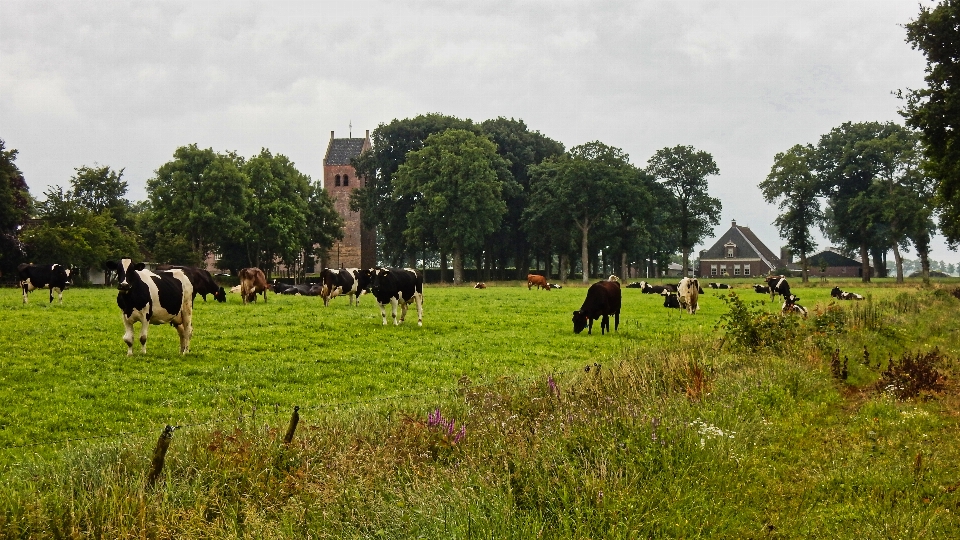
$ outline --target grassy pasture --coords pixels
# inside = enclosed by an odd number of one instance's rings
[[[0,448],[141,430],[152,433],[165,424],[188,424],[258,408],[305,406],[379,399],[395,395],[422,394],[453,386],[462,375],[476,381],[571,370],[618,355],[626,348],[655,344],[689,334],[709,336],[726,306],[717,296],[726,292],[706,289],[695,318],[662,307],[662,297],[624,288],[620,330],[611,336],[591,335],[573,335],[570,314],[582,304],[586,289],[575,284],[546,293],[515,283],[492,284],[486,291],[463,287],[426,287],[423,328],[417,328],[415,312],[400,327],[382,326],[379,311],[369,295],[357,309],[337,297],[327,309],[317,297],[270,295],[268,302],[244,307],[236,294],[224,304],[197,300],[191,353],[179,356],[177,334],[170,326],[151,326],[145,356],[135,342],[134,355],[127,358],[115,289],[68,289],[63,305],[48,305],[43,291],[31,293],[29,304],[23,306],[18,289],[0,289],[0,335],[7,351],[0,359],[0,402],[8,404],[0,412]],[[829,286],[795,287],[803,305],[810,307],[829,301]],[[848,287],[879,297],[891,296],[896,289],[873,287],[867,290],[852,282]],[[754,293],[745,279],[736,283],[745,300],[763,300],[769,297]],[[767,309],[778,310],[779,304],[767,302]]]
[[[340,302],[324,310],[318,299],[272,296],[266,306],[200,304],[193,353],[180,358],[173,329],[153,326],[147,355],[127,359],[111,290],[71,290],[66,307],[19,306],[19,296],[4,294],[0,317],[5,342],[34,351],[8,354],[2,365],[4,414],[28,414],[39,427],[25,437],[67,436],[45,422],[67,413],[99,421],[110,412],[113,431],[140,430],[142,437],[79,442],[41,460],[21,459],[4,467],[6,481],[0,491],[0,537],[283,538],[626,538],[659,537],[773,538],[954,538],[960,536],[960,495],[957,360],[960,356],[960,303],[944,290],[919,290],[916,282],[898,288],[882,281],[866,287],[852,280],[839,286],[868,295],[868,301],[831,304],[828,286],[793,287],[812,316],[783,348],[752,351],[720,345],[723,332],[713,326],[728,309],[717,291],[707,291],[695,318],[660,307],[661,298],[625,289],[621,331],[611,336],[572,334],[568,313],[580,306],[585,290],[577,286],[547,293],[508,283],[482,291],[450,287],[428,287],[424,326],[381,327],[378,310],[368,300],[357,311]],[[937,347],[943,352],[946,389],[902,402],[874,387],[886,358]],[[147,487],[143,478],[160,425],[228,416],[224,424],[178,431],[161,486]],[[372,400],[384,396],[398,397],[397,408],[383,402],[344,411],[309,411],[292,445],[280,444],[290,405]],[[425,414],[435,408],[467,429],[463,441],[428,423]],[[829,357],[835,347],[850,358],[848,380],[832,378]],[[97,385],[95,399],[75,393],[59,399],[51,389]],[[235,412],[281,405],[280,415],[237,418]],[[64,329],[25,335],[30,317]],[[93,337],[70,337],[90,325],[103,326]],[[742,287],[745,301],[765,298]],[[767,301],[759,309],[773,312],[780,307]],[[870,349],[869,363],[861,362],[864,345]],[[42,375],[29,376],[31,359]],[[604,369],[581,369],[597,360]],[[7,449],[8,459],[24,450]]]

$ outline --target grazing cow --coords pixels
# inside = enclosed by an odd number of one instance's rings
[[[170,324],[176,328],[180,338],[180,352],[185,355],[188,351],[192,334],[192,307],[193,287],[187,275],[180,268],[162,271],[158,274],[145,269],[144,263],[133,264],[130,258],[125,258],[118,261],[107,261],[106,268],[117,273],[118,289],[117,304],[121,309],[125,330],[123,338],[128,347],[127,356],[133,355],[134,323],[140,322],[141,326],[140,339],[142,353],[146,353],[146,346],[149,324]]]
[[[321,293],[325,306],[328,306],[331,299],[342,294],[348,294],[350,305],[354,305],[359,306],[360,296],[367,291],[359,287],[359,278],[360,270],[356,268],[350,268],[332,269],[328,268],[323,270],[321,274],[323,285]]]
[[[387,303],[391,303],[394,325],[398,325],[404,321],[409,303],[415,302],[418,313],[418,326],[422,326],[423,312],[423,277],[416,270],[408,268],[375,268],[370,271],[370,289],[377,301],[381,312],[383,325],[387,324],[385,308]],[[400,319],[397,318],[397,311],[398,303],[401,307]]]
[[[680,303],[678,295],[676,292],[665,291],[661,294],[664,298],[663,307],[670,308],[680,308]]]
[[[724,283],[720,283],[710,282],[712,283],[708,283],[709,287],[712,289],[731,289],[731,285]]]
[[[482,282],[478,282],[474,287],[476,289],[485,289],[487,288],[486,284]]]
[[[561,289],[564,287],[560,284],[552,283],[548,286],[552,289]]]
[[[781,309],[781,313],[785,315],[788,314],[797,314],[805,318],[807,317],[807,309],[797,303],[801,299],[793,294],[787,294]]]
[[[681,280],[678,285],[678,296],[681,307],[686,309],[691,315],[696,313],[699,308],[698,303],[698,296],[702,291],[696,278],[692,278],[686,277]]]
[[[774,300],[778,295],[783,297],[785,300],[790,294],[790,287],[784,276],[780,275],[781,276],[770,276],[765,279],[768,286],[771,300]]]
[[[207,270],[188,266],[170,265],[160,265],[155,269],[162,271],[177,269],[181,270],[188,278],[193,286],[193,294],[191,300],[193,302],[197,294],[200,294],[205,302],[208,294],[212,295],[215,300],[219,302],[226,302],[226,294],[224,289],[215,282],[212,275]]]
[[[762,294],[766,294],[770,292],[770,287],[766,285],[754,284],[753,287],[756,293]]]
[[[530,290],[532,286],[536,285],[538,289],[544,289],[549,291],[550,287],[545,277],[535,274],[528,274],[527,278],[528,284],[528,290]]]
[[[831,291],[831,296],[838,299],[845,300],[862,300],[865,298],[861,295],[856,293],[843,291],[838,287],[834,287]]]
[[[261,269],[253,267],[254,268],[245,268],[240,271],[238,275],[241,287],[241,294],[244,305],[251,302],[255,303],[257,299],[257,294],[261,294],[265,303],[267,300],[266,292],[270,287],[266,281],[265,275]]]
[[[575,334],[579,334],[587,326],[588,334],[592,334],[592,324],[595,319],[601,318],[601,335],[610,330],[609,315],[614,315],[615,319],[614,331],[618,329],[621,306],[621,291],[619,282],[613,281],[600,281],[590,286],[585,300],[580,309],[573,312],[572,320]]]
[[[53,303],[54,293],[56,288],[61,306],[63,292],[72,281],[74,273],[70,268],[58,264],[46,265],[36,265],[23,263],[18,266],[19,283],[22,290],[24,304],[28,303],[28,293],[36,289],[49,288],[49,303]]]

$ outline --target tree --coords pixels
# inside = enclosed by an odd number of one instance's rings
[[[687,276],[689,265],[689,256],[694,246],[713,231],[713,227],[719,224],[719,216],[722,206],[719,200],[708,195],[708,187],[707,176],[719,174],[719,170],[711,155],[704,151],[698,151],[690,146],[677,146],[658,150],[648,162],[647,171],[671,190],[677,201],[678,210],[672,217],[673,224],[679,233],[679,241],[683,256],[683,275]]]
[[[500,118],[484,121],[479,125],[482,129],[497,146],[498,152],[508,163],[510,173],[520,188],[512,192],[504,194],[508,210],[504,217],[500,228],[490,239],[489,243],[499,259],[501,270],[505,267],[508,259],[512,259],[516,269],[516,279],[524,279],[529,272],[530,256],[530,246],[527,234],[522,229],[523,210],[528,206],[530,181],[528,171],[529,167],[540,163],[548,157],[561,155],[564,151],[564,146],[536,131],[530,131],[522,120]]]
[[[940,229],[953,248],[960,242],[960,57],[957,53],[960,48],[960,0],[944,0],[933,9],[922,7],[917,19],[905,25],[908,43],[925,54],[927,61],[925,81],[928,87],[899,94],[906,99],[906,106],[901,112],[910,126],[920,130],[926,159],[924,167],[936,196],[936,205],[940,213]]]
[[[423,246],[409,244],[409,238],[405,233],[408,228],[407,217],[412,208],[408,199],[394,197],[394,176],[401,165],[405,162],[408,152],[422,149],[430,134],[441,133],[449,129],[462,129],[470,131],[479,131],[471,120],[464,120],[439,114],[428,114],[380,125],[372,132],[372,150],[354,159],[352,163],[358,175],[364,178],[364,186],[353,191],[350,202],[351,210],[361,213],[364,227],[376,227],[384,255],[396,264],[405,257],[412,260]]]
[[[407,217],[408,228],[405,233],[409,245],[422,244],[426,238],[435,239],[441,249],[453,253],[455,285],[463,282],[463,255],[483,245],[485,237],[496,230],[507,208],[502,196],[504,185],[512,182],[506,169],[507,163],[496,153],[496,145],[486,137],[466,130],[450,130],[429,136],[423,149],[408,153],[404,164],[399,167],[394,178],[394,199],[407,201],[411,209]]]
[[[116,171],[107,166],[82,167],[75,168],[75,174],[71,179],[71,187],[70,194],[80,205],[98,214],[109,212],[114,219],[126,226],[132,225],[130,202],[125,197],[128,187],[127,182],[122,180],[124,169]]]
[[[307,226],[305,243],[303,249],[309,254],[318,259],[331,248],[338,241],[342,240],[344,236],[344,221],[335,208],[334,203],[328,192],[324,190],[321,181],[311,184],[307,199]]]
[[[249,179],[240,171],[244,160],[234,153],[219,154],[210,149],[199,149],[195,143],[176,149],[173,160],[162,165],[156,172],[155,176],[147,181],[147,192],[158,230],[165,233],[182,234],[190,243],[200,261],[209,253],[232,241],[245,238],[245,217],[251,198]]]
[[[774,159],[774,163],[768,176],[759,186],[766,201],[771,204],[778,200],[782,212],[773,223],[778,227],[781,237],[785,239],[789,248],[800,255],[802,271],[802,280],[805,284],[809,279],[807,256],[816,246],[810,231],[812,227],[822,223],[824,216],[819,200],[821,193],[821,183],[811,169],[811,163],[815,150],[812,146],[796,145],[786,152],[777,154]]]
[[[0,138],[0,273],[12,273],[23,259],[24,253],[19,237],[19,232],[30,216],[33,205],[25,179],[15,163],[18,151],[14,149],[6,150],[4,141]]]
[[[584,283],[588,283],[590,278],[590,254],[589,243],[591,229],[616,207],[637,175],[635,168],[630,164],[628,155],[620,149],[595,141],[573,148],[564,155],[544,160],[541,164],[530,168],[532,192],[526,219],[544,222],[552,219],[559,225],[565,221],[572,224],[580,234],[580,252]]]

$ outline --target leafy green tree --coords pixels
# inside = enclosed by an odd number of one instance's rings
[[[489,238],[489,248],[494,251],[502,271],[511,259],[516,267],[516,279],[524,279],[529,272],[531,249],[528,238],[522,227],[523,212],[528,204],[530,181],[528,171],[529,166],[538,164],[548,157],[561,155],[564,151],[564,145],[543,135],[537,131],[530,131],[522,120],[508,119],[502,117],[482,122],[479,126],[497,146],[498,152],[509,164],[509,170],[520,189],[504,193],[508,210],[498,231]]]
[[[119,224],[129,227],[133,225],[130,202],[125,198],[128,187],[127,182],[122,179],[124,168],[116,172],[107,166],[81,167],[75,168],[75,173],[71,180],[71,197],[82,206],[98,214],[109,212]]]
[[[53,187],[44,192],[45,198],[38,206],[39,223],[25,229],[22,238],[31,261],[56,262],[79,267],[82,273],[91,267],[101,268],[106,260],[139,254],[139,245],[137,235],[118,227],[110,212],[99,214],[87,208],[60,187]]]
[[[248,177],[251,195],[244,220],[246,224],[244,238],[250,266],[272,269],[276,260],[281,260],[288,266],[294,266],[298,261],[303,247],[307,242],[308,201],[311,194],[310,179],[296,169],[293,163],[283,155],[272,155],[269,150],[263,149],[260,154],[246,161],[241,170]]]
[[[328,192],[324,190],[321,182],[317,182],[310,185],[307,200],[307,225],[305,243],[302,247],[309,254],[318,259],[332,248],[335,242],[342,240],[344,236],[344,221],[335,208],[334,203]]]
[[[410,244],[410,239],[405,233],[408,229],[407,217],[412,209],[412,200],[394,197],[394,176],[407,157],[408,152],[422,149],[428,137],[432,134],[441,133],[449,129],[460,129],[477,132],[478,128],[471,121],[438,114],[426,114],[411,119],[395,120],[388,124],[382,124],[372,132],[372,150],[354,159],[353,164],[359,176],[364,178],[364,186],[351,192],[351,210],[361,213],[364,226],[376,228],[385,257],[397,264],[405,257],[411,260],[421,250],[422,245]]]
[[[174,159],[161,166],[154,177],[147,181],[147,192],[158,230],[167,233],[183,234],[188,240],[200,261],[209,253],[230,242],[246,238],[244,217],[251,203],[252,194],[249,180],[241,170],[244,160],[234,153],[219,154],[210,149],[199,149],[195,143],[176,149]]]
[[[690,146],[677,146],[658,150],[648,162],[647,171],[659,180],[672,191],[677,203],[677,212],[672,216],[673,225],[679,233],[679,242],[683,255],[682,272],[685,277],[688,273],[690,253],[695,245],[713,231],[713,227],[719,224],[719,217],[722,206],[719,200],[708,195],[708,176],[719,174],[719,170],[712,156],[704,151],[699,151]]]
[[[774,222],[789,248],[800,255],[803,283],[809,282],[807,254],[813,251],[816,246],[811,233],[811,228],[822,223],[824,216],[819,199],[821,195],[821,183],[811,169],[811,163],[815,150],[812,146],[795,145],[786,152],[776,154],[771,172],[759,186],[767,203],[773,203],[779,200],[779,207],[782,212]]]
[[[30,216],[33,206],[33,202],[23,175],[15,163],[18,150],[12,149],[6,150],[4,141],[0,138],[0,273],[13,273],[18,265],[23,259],[24,255],[19,237],[19,231]]]
[[[526,217],[528,221],[572,223],[580,237],[580,252],[584,283],[588,283],[590,278],[590,234],[592,228],[608,217],[636,178],[637,171],[629,162],[629,156],[620,149],[595,141],[571,148],[565,155],[545,159],[540,165],[530,167],[531,181],[531,196]],[[549,218],[544,214],[551,214],[555,217]]]
[[[944,0],[932,8],[921,6],[917,19],[905,25],[908,43],[925,54],[927,61],[925,80],[927,87],[900,95],[906,98],[906,106],[901,113],[906,119],[907,125],[920,130],[926,159],[924,167],[930,181],[929,185],[936,194],[936,202],[940,215],[940,229],[950,244],[955,247],[960,241],[960,56],[957,52],[960,48],[960,0]]]
[[[430,135],[422,149],[407,154],[405,163],[399,167],[394,177],[395,198],[408,200],[411,210],[407,218],[408,228],[405,235],[411,245],[422,243],[425,238],[435,238],[441,249],[453,254],[455,284],[463,283],[463,255],[483,245],[486,236],[496,231],[507,208],[502,196],[506,184],[513,182],[506,168],[506,163],[497,153],[496,145],[486,137],[467,130],[451,129],[439,134]]]

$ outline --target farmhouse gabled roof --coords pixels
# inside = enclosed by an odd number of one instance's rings
[[[758,258],[772,269],[781,266],[781,260],[755,235],[749,227],[739,226],[734,221],[729,229],[717,239],[713,246],[701,254],[701,259],[725,259],[724,245],[731,242],[738,247],[738,254],[737,259],[752,258]]]
[[[828,267],[860,267],[862,262],[844,255],[832,249],[827,249],[819,253],[807,256],[807,261],[811,268],[818,268],[821,260],[825,261]]]
[[[324,165],[350,165],[351,159],[360,155],[363,149],[366,139],[362,138],[334,138],[330,140],[324,160]]]

